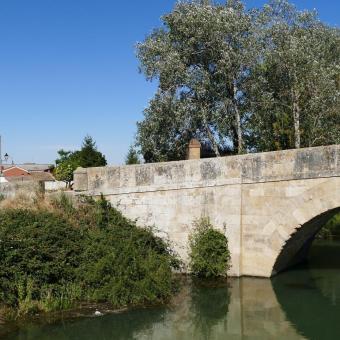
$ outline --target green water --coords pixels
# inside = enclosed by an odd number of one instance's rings
[[[227,283],[207,283],[203,285],[193,282],[187,282],[168,307],[142,308],[104,316],[60,321],[51,324],[42,322],[23,324],[4,339],[45,339],[53,340],[80,339],[84,340],[129,339],[155,339],[159,340],[186,339],[322,339],[340,339],[340,243],[318,243],[312,247],[309,263],[281,274],[271,280],[255,278],[229,279]]]

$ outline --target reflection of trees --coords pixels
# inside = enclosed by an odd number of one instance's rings
[[[140,308],[120,313],[91,318],[70,320],[53,324],[25,324],[21,331],[16,334],[10,339],[43,340],[68,340],[73,339],[90,340],[97,340],[156,339],[162,338],[167,339],[210,339],[209,335],[216,335],[216,329],[212,328],[222,326],[222,334],[226,333],[223,327],[226,322],[230,297],[228,286],[226,282],[218,285],[214,284],[196,284],[186,283],[170,305],[150,308]]]
[[[88,318],[72,321],[68,320],[64,324],[59,322],[54,325],[39,325],[39,324],[28,326],[26,325],[25,329],[10,339],[41,340],[68,340],[72,339],[91,340],[115,340],[138,339],[140,334],[146,334],[150,331],[153,325],[162,321],[166,310],[163,306],[158,308],[142,309],[138,309],[106,316],[102,317]],[[144,338],[149,338],[145,335]]]
[[[230,299],[230,293],[226,282],[221,282],[219,283],[206,281],[204,282],[193,282],[192,286],[191,301],[191,313],[193,317],[194,328],[198,338],[203,339],[210,339],[212,328],[224,319],[227,319],[228,310]]]
[[[338,272],[340,265],[340,246],[336,247],[330,245],[326,246],[312,248],[312,262],[308,265],[300,266],[292,270],[279,275],[272,280],[273,287],[278,300],[288,319],[292,322],[299,333],[309,339],[320,339],[325,340],[332,339],[340,339],[340,325],[339,321],[340,309],[340,277]]]

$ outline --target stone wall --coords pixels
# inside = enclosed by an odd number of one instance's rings
[[[38,182],[28,181],[26,182],[13,183],[9,182],[5,183],[0,183],[0,195],[4,198],[12,198],[19,194],[26,194],[30,196],[34,196],[42,188],[40,184]]]
[[[274,272],[275,263],[281,252],[285,250],[287,259],[295,255],[294,250],[299,247],[284,247],[289,239],[295,235],[297,229],[318,215],[340,207],[340,146],[323,147],[208,159],[128,166],[79,169],[75,172],[75,190],[80,193],[95,196],[102,194],[131,219],[136,219],[139,225],[154,225],[160,233],[169,237],[183,260],[187,262],[187,240],[194,220],[203,216],[208,216],[213,224],[227,235],[232,257],[231,275],[271,276]]]

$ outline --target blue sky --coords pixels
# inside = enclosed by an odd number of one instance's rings
[[[136,131],[136,122],[142,118],[142,112],[155,91],[155,84],[148,83],[138,72],[138,62],[135,57],[134,45],[141,40],[155,27],[160,26],[160,15],[170,11],[174,4],[174,0],[133,0],[127,1],[105,0],[0,0],[0,133],[3,137],[3,151],[11,155],[15,162],[54,162],[58,148],[75,149],[79,147],[84,136],[89,133],[97,142],[98,147],[107,157],[110,164],[122,164],[126,153]],[[318,9],[321,20],[340,27],[340,0],[296,0],[292,1],[300,8]],[[262,5],[266,1],[258,0],[247,0],[247,5],[251,7]]]

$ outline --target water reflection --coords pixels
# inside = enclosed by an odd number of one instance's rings
[[[191,293],[190,314],[192,319],[192,323],[195,329],[194,334],[195,338],[210,339],[220,324],[226,325],[221,320],[227,320],[229,304],[230,302],[230,290],[226,282],[219,283],[213,282],[196,282],[194,281],[191,287]],[[227,327],[223,327],[225,331]]]
[[[176,339],[180,340],[193,339],[296,339],[340,339],[340,327],[338,323],[340,312],[339,302],[340,294],[340,261],[330,265],[331,259],[340,258],[340,246],[321,245],[313,248],[312,260],[309,266],[301,266],[291,271],[283,273],[271,280],[254,278],[230,279],[226,282],[216,284],[191,282],[185,284],[170,306],[135,310],[103,317],[60,322],[52,325],[42,325],[32,324],[23,326],[19,332],[14,333],[7,339],[50,339],[55,340],[72,339],[154,339],[161,340]]]
[[[297,267],[290,271],[283,273],[272,280],[275,293],[279,302],[287,317],[299,333],[309,339],[340,339],[340,327],[339,323],[340,309],[340,243],[335,243],[323,242],[316,245],[312,248],[310,262],[304,265]]]
[[[8,339],[43,339],[61,340],[66,339],[165,339],[227,339],[260,339],[278,339],[283,338],[300,339],[291,324],[287,322],[274,293],[270,280],[245,278],[240,280],[232,279],[227,283],[214,286],[210,284],[199,285],[195,282],[185,284],[179,295],[175,298],[170,307],[134,310],[120,314],[110,315],[104,317],[61,322],[53,325],[27,325],[15,334],[11,335]]]

